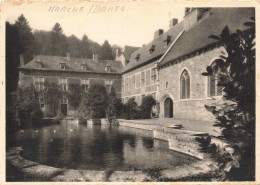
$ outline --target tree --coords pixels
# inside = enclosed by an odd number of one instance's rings
[[[68,44],[68,50],[71,55],[71,57],[78,58],[82,57],[80,56],[81,52],[80,54],[81,44],[81,40],[78,39],[75,35],[71,35],[71,36],[67,38]]]
[[[105,60],[113,60],[114,56],[113,58],[113,53],[112,48],[108,41],[106,39],[101,47],[100,52],[100,59]]]
[[[81,115],[86,116],[83,118],[88,119],[105,118],[105,113],[107,106],[107,94],[106,89],[104,86],[96,84],[97,85],[90,86],[86,96],[84,96],[84,97],[81,108]]]
[[[80,105],[82,98],[82,90],[80,85],[78,84],[71,83],[70,85],[69,83],[69,92],[67,98],[68,96],[68,101],[70,105],[74,107],[74,108],[76,112],[77,107]]]
[[[22,14],[15,23],[15,26],[18,32],[20,47],[20,53],[23,53],[24,55],[25,63],[29,62],[32,59],[36,44],[32,31],[31,27],[30,27],[28,22],[24,16],[23,14]]]
[[[53,83],[45,82],[44,87],[45,87],[44,90],[43,95],[44,93],[44,98],[46,105],[46,116],[49,117],[55,117],[57,114],[57,110],[59,103],[60,100],[62,96],[62,94],[60,90],[58,85],[55,83]]]
[[[6,90],[8,95],[9,93],[10,92],[15,91],[17,88],[18,76],[18,71],[17,67],[20,65],[19,62],[19,55],[21,52],[21,46],[19,41],[19,37],[17,27],[14,25],[9,24],[9,22],[6,22],[6,76],[7,74],[6,83]]]
[[[141,106],[140,106],[142,114],[142,118],[145,119],[150,119],[151,117],[152,107],[156,105],[156,100],[151,96],[145,96],[142,100]]]
[[[68,50],[68,45],[66,36],[63,33],[63,31],[59,23],[56,23],[52,29],[51,34],[50,40],[51,46],[51,54],[54,55],[61,56],[65,56]]]
[[[19,119],[24,123],[27,121],[31,121],[40,120],[43,116],[43,114],[40,108],[37,93],[33,85],[30,86],[25,88],[18,88],[18,93],[17,97],[18,105],[18,109]]]
[[[134,98],[130,98],[127,103],[126,102],[124,113],[125,111],[125,118],[128,119],[132,120],[135,119],[140,119],[141,117],[141,111],[137,104],[138,103],[136,103]]]
[[[51,42],[50,44],[51,33],[50,31],[36,30],[35,30],[33,34],[35,38],[35,40],[37,44],[37,48],[35,54],[42,55],[51,55]]]
[[[116,93],[115,92],[114,87],[111,88],[111,93],[109,94],[107,110],[107,117],[110,123],[115,122],[115,121],[121,114],[123,110],[123,105],[120,99],[116,97]]]
[[[81,40],[80,45],[80,50],[79,48],[80,56],[83,58],[91,58],[92,56],[92,52],[90,46],[91,43],[90,42],[87,36],[87,35],[84,34]]]
[[[223,92],[223,102],[212,104],[214,105],[206,105],[207,110],[213,113],[216,118],[216,123],[214,126],[222,128],[221,135],[218,137],[228,143],[227,147],[222,148],[210,143],[210,138],[201,141],[204,145],[203,150],[208,152],[218,161],[221,174],[221,181],[226,179],[231,180],[242,181],[255,180],[255,27],[254,18],[252,18],[252,22],[245,23],[245,25],[251,27],[244,31],[237,30],[236,33],[231,33],[228,27],[224,28],[220,36],[210,36],[210,38],[215,39],[224,47],[228,55],[226,56],[219,56],[224,60],[220,60],[212,67],[207,67],[207,72],[202,74],[208,76],[217,70],[218,84],[216,85],[220,86]]]

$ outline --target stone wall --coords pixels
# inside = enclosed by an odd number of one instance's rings
[[[221,52],[224,51],[224,47],[219,47],[213,49],[186,59],[177,63],[172,64],[159,70],[159,83],[158,94],[160,101],[160,117],[163,118],[164,116],[164,102],[167,97],[171,98],[173,101],[173,117],[177,119],[201,120],[208,121],[212,121],[214,118],[210,112],[205,109],[204,105],[208,103],[213,102],[215,97],[208,97],[208,77],[202,75],[202,73],[206,71],[206,67],[211,64],[211,62],[221,55]],[[180,99],[180,76],[184,69],[186,69],[190,76],[190,99]],[[166,88],[166,82],[169,85]]]
[[[84,73],[68,72],[52,71],[30,70],[24,70],[19,72],[19,86],[22,87],[27,87],[34,83],[34,77],[44,77],[44,80],[49,82],[50,83],[59,83],[59,78],[67,78],[67,82],[68,86],[73,83],[74,84],[81,84],[81,79],[89,80],[89,86],[96,84],[104,85],[105,87],[105,81],[113,81],[113,86],[118,97],[121,97],[121,75],[117,74],[106,74],[88,73]],[[67,115],[69,116],[73,116],[77,115],[77,109],[76,109],[69,104],[68,103],[67,110]],[[57,112],[61,111],[60,110],[60,106],[58,106],[58,108]]]
[[[127,76],[130,80],[129,81],[129,86],[127,91],[126,91],[122,89],[122,95],[123,103],[127,103],[128,99],[132,98],[130,97],[135,97],[135,99],[138,105],[140,105],[142,100],[141,96],[144,95],[152,95],[152,93],[156,93],[157,92],[158,82],[158,71],[157,74],[157,81],[154,83],[151,78],[151,69],[155,67],[156,67],[156,61],[153,62],[148,64],[140,67],[136,69],[129,72],[123,74],[122,77],[122,84]],[[141,82],[141,72],[145,72],[145,83],[142,87]],[[136,83],[135,88],[133,88],[132,83],[132,75],[135,75],[135,79]],[[130,90],[129,88],[130,86]]]

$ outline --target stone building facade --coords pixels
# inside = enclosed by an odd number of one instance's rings
[[[69,84],[79,84],[82,88],[82,90],[87,91],[89,87],[95,84],[103,85],[107,88],[107,92],[110,92],[112,87],[113,86],[118,97],[121,97],[121,77],[120,73],[123,67],[121,63],[116,61],[108,60],[98,60],[98,58],[93,57],[93,59],[82,59],[70,58],[68,53],[68,57],[48,56],[42,56],[44,55],[35,56],[32,61],[24,65],[22,55],[20,60],[21,62],[19,76],[19,87],[26,87],[32,84],[34,85],[36,90],[39,91],[44,89],[44,83],[46,82],[59,84],[62,91],[67,92],[68,90]],[[60,100],[60,104],[57,111],[61,111],[64,115],[71,116],[76,114],[75,108],[70,105],[66,96],[65,96]],[[39,96],[39,102],[42,110],[45,111],[45,104],[42,98]]]
[[[38,56],[27,64],[20,67],[20,78],[19,85],[25,86],[43,80],[54,81],[57,83],[72,83],[72,81],[88,86],[95,83],[100,83],[107,86],[108,90],[112,84],[118,96],[121,97],[123,103],[127,103],[130,98],[134,98],[138,105],[142,103],[142,98],[148,95],[152,95],[155,99],[157,103],[153,110],[155,116],[162,118],[168,118],[212,121],[214,116],[205,109],[204,105],[221,99],[221,91],[217,84],[217,80],[214,75],[206,77],[201,74],[206,71],[207,66],[211,66],[218,60],[223,60],[218,56],[225,55],[225,49],[215,40],[208,37],[211,35],[219,35],[227,25],[232,33],[239,29],[243,31],[248,28],[243,23],[250,21],[250,18],[255,16],[255,12],[253,8],[186,8],[184,18],[179,24],[177,19],[171,19],[169,26],[169,30],[165,31],[159,29],[154,33],[154,37],[151,42],[139,48],[128,46],[125,47],[122,53],[118,53],[115,61],[100,61],[94,56],[92,60],[88,59],[72,59],[68,56],[64,57]],[[73,111],[68,104],[68,115],[72,115]],[[65,63],[65,69],[62,68]]]
[[[243,31],[248,28],[243,23],[250,21],[251,17],[255,16],[254,8],[186,8],[184,18],[179,24],[177,19],[170,20],[170,27],[168,31],[164,32],[160,29],[155,33],[155,37],[151,42],[132,53],[129,62],[124,69],[122,75],[122,98],[125,103],[129,98],[134,97],[139,105],[143,96],[151,94],[154,96],[157,102],[157,113],[160,118],[169,118],[210,121],[214,119],[212,115],[205,109],[205,105],[217,101],[221,99],[221,91],[217,84],[217,80],[215,75],[208,77],[202,76],[202,73],[206,71],[207,66],[212,66],[217,60],[221,60],[220,55],[225,55],[225,51],[216,40],[209,38],[210,35],[220,35],[223,29],[228,26],[232,33],[239,29]],[[154,74],[156,74],[155,82],[151,84]],[[142,87],[142,82],[145,77],[145,83]]]

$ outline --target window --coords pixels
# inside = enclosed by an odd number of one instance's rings
[[[34,79],[34,83],[36,91],[44,90],[44,78],[42,77],[35,77]]]
[[[87,66],[85,65],[81,65],[81,69],[86,70],[87,70]]]
[[[128,78],[125,78],[125,91],[128,91]]]
[[[59,79],[60,81],[59,82],[61,90],[63,91],[67,91],[68,89],[67,79],[65,78],[61,78]]]
[[[163,41],[166,42],[166,46],[169,45],[169,44],[171,40],[171,36],[167,35],[166,39]]]
[[[150,85],[150,74],[151,76],[150,72],[151,74],[150,70],[151,69],[147,70],[146,71],[146,85]]]
[[[157,74],[155,73],[157,73],[156,68],[152,68],[151,73],[151,75],[152,83],[156,83],[157,78]]]
[[[180,93],[181,97],[179,98],[183,99],[187,99],[190,98],[190,77],[187,70],[184,70],[181,75],[180,82]]]
[[[138,61],[140,57],[140,54],[137,54],[136,58],[135,56],[136,61]]]
[[[43,112],[45,109],[45,103],[44,98],[40,97],[42,98],[38,98],[39,100],[40,107]]]
[[[113,85],[113,81],[105,81],[105,85],[108,93],[110,93]]]
[[[89,87],[89,81],[84,79],[82,79],[81,82],[81,86],[83,91],[87,92]]]
[[[143,72],[141,72],[141,86],[144,86],[145,84],[145,73]]]
[[[61,100],[61,104],[68,104],[68,99],[64,97],[62,97]]]
[[[152,45],[150,49],[149,50],[150,54],[152,54],[153,53],[155,49],[155,45]]]
[[[220,87],[218,85],[217,87],[218,81],[218,72],[215,68],[214,70],[214,63],[216,62],[213,62],[212,66],[213,70],[211,71],[213,71],[212,76],[211,74],[208,78],[208,95],[211,96],[217,96],[222,95],[222,92]],[[220,58],[219,60],[221,60]]]
[[[63,71],[64,69],[65,71],[66,67],[65,63],[60,63],[60,67]]]
[[[123,93],[124,91],[124,81],[121,85],[121,89]]]
[[[168,89],[168,81],[166,81],[165,84],[165,88]]]
[[[145,96],[145,94],[142,94],[141,97],[142,100]]]
[[[136,85],[136,81],[135,76],[134,74],[132,77],[132,89],[135,89]]]
[[[153,94],[152,92],[152,96],[155,100],[156,98],[156,92],[154,92]]]

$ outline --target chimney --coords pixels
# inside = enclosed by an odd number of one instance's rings
[[[20,54],[20,66],[24,66],[24,54]]]
[[[170,28],[174,26],[178,23],[178,19],[174,18],[170,20],[169,27]]]
[[[185,7],[185,16],[183,20],[184,26],[184,30],[188,30],[189,29],[200,20],[205,13],[206,12],[210,9],[208,8],[188,8],[189,9],[188,13],[186,15],[186,11],[187,7],[186,9]]]
[[[163,29],[161,29],[157,30],[154,34],[154,38],[156,38],[163,34]]]
[[[93,54],[93,58],[94,62],[98,62],[98,55],[97,54]]]
[[[190,12],[190,8],[188,7],[185,8],[185,13],[184,17],[188,15]]]
[[[70,58],[70,54],[71,53],[67,52],[67,59],[69,62]]]

